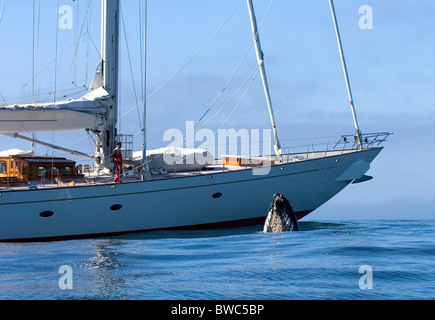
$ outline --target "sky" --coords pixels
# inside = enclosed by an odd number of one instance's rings
[[[369,182],[350,186],[311,215],[307,219],[401,219],[434,218],[435,204],[434,188],[435,128],[435,2],[431,0],[388,0],[380,1],[358,0],[335,0],[335,7],[342,38],[359,123],[363,133],[393,132],[379,157],[374,161],[368,174],[375,178]],[[253,38],[245,0],[148,0],[147,63],[147,93],[152,93],[181,68],[210,38],[237,7],[236,11],[208,45],[177,75],[147,101],[148,148],[159,148],[169,144],[162,139],[168,127],[184,131],[186,121],[198,121],[222,90],[244,55]],[[274,0],[261,28],[260,35],[279,136],[287,146],[306,138],[331,137],[355,133],[328,0]],[[79,97],[86,93],[84,87],[88,87],[99,62],[100,34],[100,0],[88,1],[59,0],[59,6],[68,5],[73,8],[73,29],[57,29],[62,14],[58,14],[55,1],[36,0],[35,51],[32,46],[32,0],[5,0],[0,23],[0,94],[8,104],[32,101],[32,55],[35,61],[35,91],[38,99],[52,99],[56,78],[57,97]],[[135,146],[139,151],[141,144],[139,112],[133,107],[141,100],[139,9],[137,0],[121,0],[124,22],[121,26],[121,60],[120,115],[129,112],[120,122],[120,130],[127,134],[134,134]],[[270,129],[270,123],[261,82],[257,76],[244,101],[224,127],[237,129],[244,128]],[[38,134],[39,139],[65,145],[92,154],[92,145],[83,130],[74,133]],[[247,78],[256,64],[255,52],[251,49],[245,62],[219,102],[220,107]],[[14,148],[29,150],[29,143],[1,136],[2,150]],[[371,29],[360,28],[364,14],[359,12],[362,6],[371,6],[373,24]],[[257,19],[261,24],[271,0],[254,0]],[[234,107],[237,97],[233,104],[206,126],[211,129],[219,128]],[[46,147],[36,147],[39,154],[47,153]],[[90,25],[83,23],[86,12],[90,18]],[[80,39],[77,51],[74,39]],[[132,77],[136,88],[136,100]]]

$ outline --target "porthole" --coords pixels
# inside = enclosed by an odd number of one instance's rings
[[[39,217],[48,218],[54,215],[54,212],[50,211],[43,211],[45,212],[41,212],[39,215],[41,216]]]
[[[119,204],[114,204],[116,205],[112,205],[110,208],[111,211],[118,211],[122,209],[123,207],[123,206]]]
[[[215,199],[221,198],[223,195],[222,193],[215,193],[215,195],[214,193],[212,197]]]

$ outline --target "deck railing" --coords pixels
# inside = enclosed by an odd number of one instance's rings
[[[333,141],[334,137],[318,138],[299,140],[297,141],[304,141],[304,143],[288,147],[284,146],[290,142],[294,143],[296,140],[283,140],[283,154],[287,155],[296,154],[306,154],[306,160],[311,154],[315,154],[317,158],[323,154],[326,158],[328,152],[335,151],[341,151],[342,154],[346,150],[357,150],[358,148],[354,135],[343,135],[340,137],[336,137]],[[376,133],[363,134],[362,139],[363,149],[367,149],[380,146],[384,142],[388,141],[388,137],[393,134],[390,132],[382,132]]]
[[[377,147],[384,142],[388,141],[387,138],[393,133],[389,132],[383,132],[379,133],[376,133],[364,134],[362,138],[362,142],[364,150],[365,149],[375,147]],[[357,145],[353,135],[345,135],[341,137],[341,138],[336,144],[334,147],[335,148],[340,145],[344,145],[344,149],[345,148],[347,144],[351,148],[357,148]]]
[[[340,154],[358,149],[354,135],[344,135],[339,137],[333,137],[292,140],[281,140],[283,159],[286,163],[291,162],[322,158],[326,157],[333,152]],[[390,132],[382,132],[378,133],[369,133],[362,136],[363,149],[378,147],[383,143],[387,141],[388,137],[393,134]],[[241,160],[239,167],[251,167],[250,161],[264,161],[272,163],[276,163],[277,159],[275,155],[260,154],[256,156],[246,155],[239,156]],[[223,162],[222,156],[218,156],[214,164],[224,171],[230,170]],[[141,166],[124,171],[124,176],[133,175],[139,178],[138,171]],[[156,175],[168,176],[167,175],[177,176],[180,174],[175,170],[166,169]],[[187,173],[190,175],[194,175],[208,173],[210,170],[200,170]],[[39,188],[45,188],[46,186],[43,179]],[[106,183],[110,183],[113,179],[108,176]],[[288,143],[292,143],[292,147],[287,147]],[[255,150],[249,150],[255,155]],[[0,188],[3,192],[4,188]],[[8,190],[9,186],[5,189]]]

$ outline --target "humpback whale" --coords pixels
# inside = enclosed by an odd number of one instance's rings
[[[289,202],[286,198],[284,194],[274,194],[272,203],[270,205],[267,218],[266,219],[263,232],[266,233],[272,233],[288,231],[299,231],[299,228],[296,216]]]

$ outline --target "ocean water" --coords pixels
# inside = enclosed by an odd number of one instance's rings
[[[109,238],[46,243],[12,244],[0,244],[0,300],[296,300],[327,300],[331,299],[346,300],[435,299],[435,220],[385,220],[381,221],[315,221],[300,222],[301,232],[262,234],[262,226],[220,230],[156,232]]]

